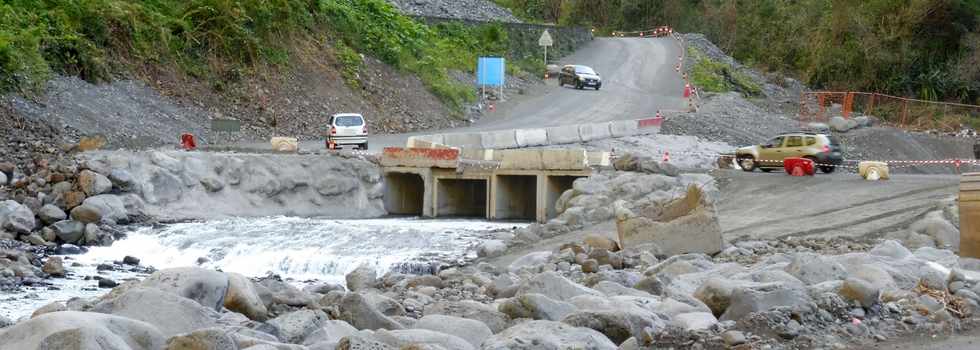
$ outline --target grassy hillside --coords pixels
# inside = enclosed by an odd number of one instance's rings
[[[701,32],[742,62],[767,70],[783,72],[801,78],[815,88],[876,91],[928,99],[980,103],[980,1],[975,0],[698,0],[494,0],[499,4],[510,7],[516,14],[544,21],[568,24],[590,24],[604,31],[641,29],[668,24],[683,32]]]
[[[492,25],[474,28],[450,25],[426,26],[400,14],[384,0],[0,0],[0,91],[35,92],[54,74],[76,75],[93,82],[107,81],[145,65],[171,66],[195,78],[208,81],[216,88],[239,81],[258,65],[286,65],[292,48],[300,42],[327,42],[335,48],[336,61],[344,64],[343,75],[351,86],[357,86],[362,53],[371,55],[397,68],[417,74],[429,88],[447,104],[457,108],[476,97],[472,88],[455,82],[446,74],[449,69],[471,70],[478,54],[506,54],[506,32]]]

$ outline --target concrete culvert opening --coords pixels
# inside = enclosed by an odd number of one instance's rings
[[[573,184],[576,179],[581,178],[580,176],[547,176],[546,203],[547,203],[546,214],[548,219],[554,218],[558,216],[556,207],[556,203],[564,192],[573,188]]]
[[[409,173],[389,173],[385,175],[385,189],[384,202],[386,211],[390,214],[397,215],[414,215],[419,216],[423,215],[424,196],[425,190],[424,185],[424,181],[421,175]]]
[[[537,196],[537,176],[533,175],[501,175],[497,177],[494,202],[495,204],[494,213],[491,217],[495,219],[530,220],[536,220]]]
[[[487,218],[488,199],[487,180],[481,179],[437,179],[437,211],[436,216],[445,217],[445,216],[456,217],[476,217]]]

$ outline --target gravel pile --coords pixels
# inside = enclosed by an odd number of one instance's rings
[[[167,144],[177,144],[181,133],[190,132],[203,138],[207,116],[205,112],[197,108],[180,106],[163,97],[155,90],[138,81],[119,81],[102,85],[94,85],[75,77],[57,77],[49,82],[46,93],[35,101],[16,96],[11,98],[12,107],[19,114],[35,120],[45,121],[63,128],[73,128],[86,135],[102,134],[109,141],[109,147],[120,148],[143,148]]]
[[[685,113],[673,115],[668,114],[661,130],[664,134],[696,136],[709,141],[726,143],[738,147],[758,144],[780,133],[800,130],[799,122],[783,115],[767,112],[755,104],[742,97],[739,93],[711,94],[703,96],[701,108],[695,113]]]
[[[499,6],[488,0],[388,0],[405,14],[412,15],[482,21],[493,21],[513,23],[522,23],[519,19],[512,14],[510,10]]]
[[[808,90],[802,83],[794,79],[773,74],[766,74],[752,68],[744,66],[725,53],[701,33],[681,34],[688,46],[696,48],[713,61],[725,64],[746,75],[761,87],[763,100],[757,102],[770,111],[792,112],[798,105],[801,92]],[[689,55],[685,64],[688,75],[695,63]]]
[[[67,126],[56,127],[42,120],[38,120],[21,116],[11,107],[10,99],[0,100],[0,163],[12,163],[14,167],[28,173],[36,171],[36,160],[57,158],[68,144],[78,141],[77,130]]]

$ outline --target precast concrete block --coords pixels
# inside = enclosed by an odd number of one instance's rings
[[[565,126],[546,128],[548,144],[553,145],[563,144],[578,143],[582,141],[579,131],[579,125],[572,125],[570,126]]]
[[[411,148],[437,148],[436,146],[444,143],[444,136],[441,134],[435,134],[431,135],[423,135],[413,136],[409,137],[406,143],[406,147]]]
[[[498,131],[494,131],[481,133],[482,144],[484,149],[511,149],[519,147],[515,136],[515,130],[500,130]]]
[[[543,146],[548,145],[548,135],[546,129],[519,129],[515,131],[515,137],[519,147],[524,147]]]
[[[472,148],[483,149],[483,138],[481,133],[456,133],[454,134],[444,134],[442,143],[448,146],[455,147]]]
[[[612,137],[608,123],[597,123],[593,124],[583,124],[579,125],[579,133],[582,141],[585,142],[596,140],[607,139]]]
[[[638,122],[635,120],[625,120],[623,121],[614,121],[609,123],[609,128],[610,132],[613,137],[625,137],[637,135],[639,133]]]

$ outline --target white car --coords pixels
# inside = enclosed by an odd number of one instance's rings
[[[326,145],[328,149],[339,148],[345,146],[351,146],[366,150],[368,149],[368,130],[365,119],[362,115],[354,113],[342,113],[332,115],[329,119],[328,123],[329,129],[326,139]]]

